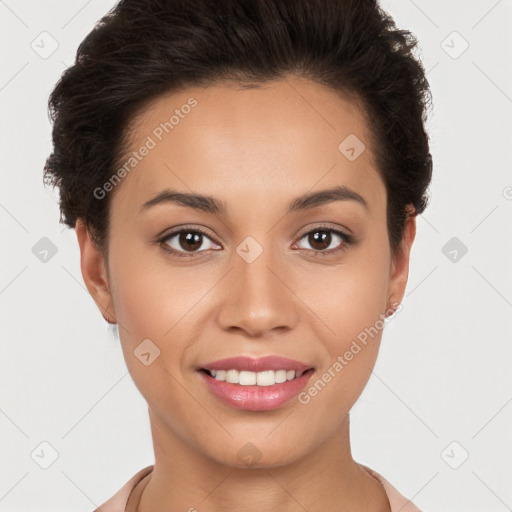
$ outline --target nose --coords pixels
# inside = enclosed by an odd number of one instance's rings
[[[244,258],[237,253],[233,255],[234,266],[223,281],[221,292],[223,296],[218,312],[218,322],[223,330],[240,331],[251,337],[263,337],[269,334],[291,329],[295,326],[297,319],[297,307],[290,270],[286,269],[285,262],[279,260],[274,251],[264,249],[258,257],[253,261]]]

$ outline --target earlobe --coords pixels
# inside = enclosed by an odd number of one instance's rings
[[[388,290],[388,310],[394,304],[398,304],[402,301],[407,283],[408,279],[410,255],[416,232],[416,216],[410,213],[407,218],[404,228],[402,240],[395,254],[392,258],[391,266],[390,279]]]
[[[116,323],[115,313],[113,306],[105,260],[103,252],[93,243],[90,233],[82,219],[77,219],[75,225],[75,229],[81,253],[80,260],[82,275],[86,286],[93,299],[107,322],[112,323]]]

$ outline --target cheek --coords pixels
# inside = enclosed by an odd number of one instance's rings
[[[188,313],[207,289],[208,284],[195,277],[196,272],[189,267],[179,268],[170,266],[160,252],[153,248],[149,249],[141,243],[132,242],[126,248],[120,240],[117,245],[112,243],[113,248],[109,256],[111,284],[113,301],[118,321],[123,324],[132,337],[153,337],[161,340],[177,322]]]
[[[203,276],[198,270],[191,267],[173,267],[159,254],[156,258],[143,246],[137,251],[132,243],[129,251],[120,244],[111,251],[109,261],[111,268],[110,278],[113,303],[117,318],[122,346],[126,362],[135,380],[139,377],[144,378],[145,372],[141,372],[141,362],[136,355],[143,349],[138,347],[143,343],[159,355],[154,364],[168,369],[174,372],[182,363],[187,354],[187,348],[190,342],[197,338],[201,323],[197,317],[206,302],[205,298],[215,285],[216,278],[205,271]],[[129,253],[128,257],[121,256]]]
[[[323,329],[321,338],[332,340],[329,344],[330,350],[341,349],[353,338],[366,328],[373,325],[386,308],[386,301],[389,278],[387,261],[367,260],[357,255],[345,264],[335,267],[326,268],[312,276],[305,274],[301,285],[299,280],[297,284],[298,296],[304,297],[304,301],[311,311],[322,320]]]
[[[325,278],[316,279],[314,283],[301,290],[301,294],[311,300],[308,304],[323,322],[316,334],[322,342],[325,363],[312,380],[303,397],[303,404],[311,403],[320,417],[338,412],[339,420],[348,412],[363,390],[369,378],[377,357],[382,333],[385,326],[384,317],[389,276],[387,259],[374,260],[361,257],[355,263],[340,267],[337,271],[331,268]]]

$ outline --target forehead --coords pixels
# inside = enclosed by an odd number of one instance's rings
[[[118,194],[130,197],[130,203],[141,204],[167,187],[225,198],[228,203],[239,198],[268,201],[269,192],[275,191],[276,201],[284,191],[291,196],[301,194],[310,189],[341,185],[356,189],[371,202],[382,200],[383,184],[374,164],[369,134],[359,103],[326,87],[306,79],[294,77],[262,84],[253,88],[243,88],[234,83],[221,83],[205,87],[193,87],[160,96],[145,107],[132,123],[129,138],[129,150],[118,166],[126,164],[131,158],[133,166],[125,165],[127,172]]]

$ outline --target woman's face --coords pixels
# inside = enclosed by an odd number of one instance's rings
[[[282,465],[313,451],[347,426],[347,414],[365,386],[377,357],[385,312],[402,298],[407,278],[409,250],[414,238],[414,218],[408,222],[403,246],[395,258],[391,258],[386,222],[386,188],[374,165],[367,128],[356,105],[318,84],[295,77],[244,90],[230,84],[188,89],[156,99],[134,122],[130,140],[130,153],[120,165],[122,181],[114,189],[110,210],[108,275],[100,252],[95,249],[82,225],[77,225],[85,281],[98,306],[118,323],[125,360],[133,380],[148,403],[152,422],[161,437],[184,445],[225,465],[240,466],[251,460],[259,466]],[[213,361],[240,356],[257,359],[273,355],[304,363],[310,370],[297,381],[253,388],[234,383],[223,383],[201,371]],[[174,193],[186,195],[188,199],[171,200]],[[181,235],[172,233],[187,228]]]

